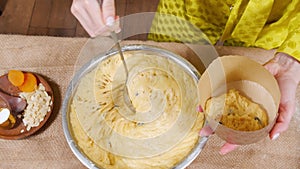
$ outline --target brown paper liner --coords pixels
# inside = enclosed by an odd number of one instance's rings
[[[204,73],[200,79],[198,86],[200,97],[200,105],[204,108],[206,102],[209,98],[219,96],[234,88],[241,92],[242,95],[245,96],[254,102],[260,104],[267,112],[269,121],[267,126],[259,130],[253,131],[240,131],[234,130],[218,123],[219,119],[215,120],[217,116],[220,118],[223,112],[216,112],[220,114],[206,114],[208,123],[219,137],[232,144],[241,144],[239,145],[255,143],[267,136],[276,121],[277,117],[280,98],[280,91],[276,80],[273,75],[268,72],[262,65],[244,56],[224,56],[214,60]],[[225,103],[217,103],[221,105]]]

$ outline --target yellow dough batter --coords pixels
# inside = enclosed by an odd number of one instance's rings
[[[137,111],[136,113],[132,112],[124,105],[123,96],[123,91],[125,79],[124,70],[119,55],[112,56],[100,62],[99,66],[84,76],[80,81],[74,94],[70,109],[70,122],[74,138],[80,148],[86,155],[90,159],[98,166],[102,168],[171,168],[180,162],[188,155],[199,139],[199,132],[203,125],[204,116],[196,111],[198,101],[197,84],[196,80],[180,66],[172,60],[152,54],[143,54],[143,52],[133,51],[129,52],[125,52],[125,57],[129,70],[129,94]]]
[[[268,116],[265,110],[258,105],[258,104],[253,102],[247,98],[241,95],[238,90],[232,89],[227,93],[223,95],[223,96],[216,97],[209,99],[206,103],[205,109],[209,112],[210,111],[220,110],[220,109],[213,106],[222,106],[222,104],[215,104],[211,102],[221,103],[220,99],[224,99],[224,95],[225,95],[225,108],[220,108],[224,110],[221,118],[220,123],[226,126],[235,130],[246,131],[252,131],[261,129],[268,125]]]

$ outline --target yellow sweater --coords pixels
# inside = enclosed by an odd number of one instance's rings
[[[214,44],[219,41],[227,45],[254,47],[258,47],[266,49],[277,49],[277,52],[284,52],[294,57],[300,61],[300,0],[219,0],[161,0],[148,37],[153,40],[161,41],[195,42],[204,40],[202,33],[199,33],[199,29],[204,33],[212,44]]]

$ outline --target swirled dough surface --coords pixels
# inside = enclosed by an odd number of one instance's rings
[[[258,104],[251,101],[251,100],[240,94],[240,92],[234,89],[232,89],[227,93],[222,96],[212,98],[207,101],[205,108],[207,112],[214,111],[223,111],[220,122],[224,125],[230,128],[235,130],[246,131],[253,131],[261,129],[268,125],[268,116],[265,110]],[[217,103],[222,103],[221,99],[225,99],[225,105],[223,109],[222,105]]]
[[[111,56],[99,63],[99,66],[81,78],[73,97],[70,108],[70,122],[75,140],[82,151],[98,166],[104,168],[170,168],[183,160],[189,153],[198,141],[198,134],[203,124],[204,118],[202,114],[197,113],[196,109],[198,102],[198,97],[196,80],[187,72],[182,69],[178,64],[171,60],[164,57],[132,51],[130,52],[125,52],[125,58],[130,72],[128,83],[130,97],[137,111],[136,113],[131,112],[126,106],[123,101],[123,91],[125,80],[124,69],[118,55]]]

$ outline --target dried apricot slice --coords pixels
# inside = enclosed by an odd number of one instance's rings
[[[9,70],[8,75],[8,80],[15,86],[21,86],[24,82],[24,73],[22,71],[16,70]]]
[[[20,86],[18,87],[21,91],[26,92],[30,92],[34,91],[37,87],[37,80],[35,76],[31,73],[24,73],[24,83]]]

